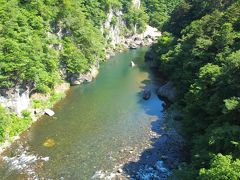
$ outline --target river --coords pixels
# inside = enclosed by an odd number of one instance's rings
[[[137,147],[147,136],[147,132],[151,126],[151,122],[159,119],[162,115],[162,108],[163,102],[159,99],[155,93],[158,86],[158,80],[144,63],[144,55],[147,49],[141,48],[121,53],[101,64],[100,72],[97,78],[93,82],[71,88],[66,98],[56,104],[54,108],[55,116],[51,117],[44,116],[38,121],[21,136],[20,140],[16,141],[11,147],[2,154],[0,162],[0,179],[72,179],[90,179],[96,171],[102,170],[111,171],[120,161],[120,157],[119,153],[125,153],[121,150],[131,147]],[[142,99],[142,92],[144,88],[151,89],[152,95],[148,102]],[[136,64],[132,69],[129,65],[132,59]]]

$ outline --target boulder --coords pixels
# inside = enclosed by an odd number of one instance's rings
[[[168,175],[169,171],[164,165],[163,161],[157,161],[155,165],[156,169],[162,173],[167,173]]]
[[[105,177],[105,173],[101,170],[100,171],[96,171],[95,174],[90,178],[93,179],[103,179]]]
[[[45,161],[49,161],[49,157],[41,157],[41,160]]]
[[[133,42],[138,46],[142,46],[141,45],[143,41],[144,40],[137,40]]]
[[[96,66],[92,66],[87,73],[83,74],[75,74],[70,77],[70,81],[71,85],[79,85],[85,82],[90,82],[97,77],[99,70],[98,72],[98,67]]]
[[[154,56],[152,52],[151,51],[147,51],[145,54],[144,58],[145,60],[145,62],[152,61],[154,60]]]
[[[156,40],[161,36],[161,32],[157,30],[159,29],[152,27],[148,25],[144,33],[143,32],[143,36],[146,38],[147,37],[148,38],[152,38],[150,39]]]
[[[175,100],[176,94],[176,90],[173,85],[173,83],[169,81],[170,82],[168,82],[164,85],[162,86],[158,89],[157,94],[162,97],[166,98],[171,101],[173,102]]]
[[[147,45],[151,45],[152,44],[154,40],[150,39],[152,38],[147,38],[147,43],[146,41]]]
[[[135,67],[136,66],[134,62],[132,60],[130,64],[131,67]]]
[[[47,114],[48,116],[52,116],[56,113],[52,110],[50,109],[46,109],[44,110],[45,114]]]
[[[123,171],[120,167],[117,171],[118,173],[122,173]]]
[[[130,49],[134,49],[138,48],[138,45],[133,42],[133,43],[130,44]]]
[[[144,90],[143,94],[143,98],[144,100],[148,100],[151,96],[151,91],[149,90]]]

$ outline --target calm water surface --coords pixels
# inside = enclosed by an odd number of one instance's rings
[[[162,102],[154,95],[157,85],[157,81],[153,76],[149,69],[145,67],[144,60],[144,54],[147,49],[139,49],[121,53],[101,65],[100,73],[96,80],[90,83],[74,87],[70,91],[67,97],[55,106],[54,110],[57,114],[53,117],[44,116],[41,120],[37,122],[15,143],[2,155],[0,165],[0,179],[32,179],[36,178],[43,179],[90,179],[97,170],[111,170],[118,162],[118,154],[121,149],[131,146],[135,146],[146,137],[146,132],[149,127],[152,120],[157,119],[161,116]],[[151,99],[147,101],[142,100],[141,93],[144,88],[152,89],[152,94]],[[138,65],[132,69],[129,65],[132,60]]]

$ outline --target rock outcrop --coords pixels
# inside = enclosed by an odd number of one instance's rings
[[[159,88],[157,92],[159,96],[163,97],[168,99],[168,100],[173,102],[175,100],[176,96],[176,89],[174,87],[172,82],[170,81],[168,82]]]
[[[56,113],[52,110],[47,108],[47,109],[44,110],[45,114],[49,115],[47,116],[52,116]]]
[[[155,42],[161,35],[161,31],[160,33],[157,29],[147,25],[146,30],[142,33],[137,33],[136,27],[135,25],[135,30],[132,31],[134,32],[124,32],[124,28],[125,30],[127,28],[126,23],[124,20],[124,16],[123,12],[119,9],[110,9],[105,22],[102,25],[101,30],[102,34],[106,34],[105,37],[107,41],[108,41],[110,46],[106,49],[106,59],[111,58],[109,57],[114,56],[117,51],[121,51],[123,49],[135,49],[139,47],[146,46],[148,46]],[[140,8],[141,4],[141,0],[133,0],[132,5],[136,8]],[[113,21],[114,19],[114,23],[112,23]]]
[[[143,33],[139,34],[136,34],[125,39],[124,45],[129,48],[133,48],[132,49],[143,46],[148,46],[154,43],[161,35],[161,34],[157,29],[152,27],[148,25]]]
[[[100,67],[96,66],[92,66],[87,73],[83,74],[75,74],[70,77],[70,81],[71,85],[77,85],[81,84],[85,82],[90,82],[97,77],[98,73],[99,73],[98,68]]]
[[[26,87],[21,87],[19,86],[14,89],[9,90],[4,92],[2,90],[0,93],[0,106],[1,106],[15,113],[19,116],[22,116],[22,112],[23,110],[27,110],[31,113],[33,121],[35,121],[39,116],[44,114],[45,113],[46,113],[43,108],[35,108],[32,102],[37,100],[46,101],[51,97],[50,94],[34,93],[32,92],[34,88]],[[60,94],[65,92],[70,88],[69,83],[62,83],[54,87],[54,92]]]
[[[4,92],[3,91],[0,95],[0,105],[11,110],[11,111],[15,112],[19,115],[21,115],[21,112],[24,110],[29,108],[30,106],[30,91],[29,87],[24,88],[20,87],[16,87],[15,89],[12,89],[8,91]]]

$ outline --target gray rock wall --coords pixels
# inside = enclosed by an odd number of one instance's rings
[[[30,106],[30,92],[28,87],[24,88],[17,87],[13,90],[10,90],[6,92],[0,94],[0,105],[11,110],[11,111],[15,112],[19,115],[21,115],[21,112],[24,110],[28,109]]]
[[[108,47],[107,52],[107,58],[108,58],[112,55],[114,55],[114,51],[118,45],[122,46],[124,48],[133,48],[133,49],[138,47],[151,45],[153,43],[161,36],[161,31],[160,33],[157,29],[150,26],[147,26],[145,31],[143,33],[137,34],[135,29],[133,36],[129,31],[128,33],[124,32],[127,29],[126,24],[124,20],[124,16],[123,12],[119,9],[116,10],[110,9],[105,22],[103,24],[101,30],[104,35],[104,31],[107,34],[105,38],[110,42],[111,47]],[[140,8],[141,4],[141,0],[132,0],[132,5],[137,8]],[[116,18],[116,24],[111,24],[113,18]]]

